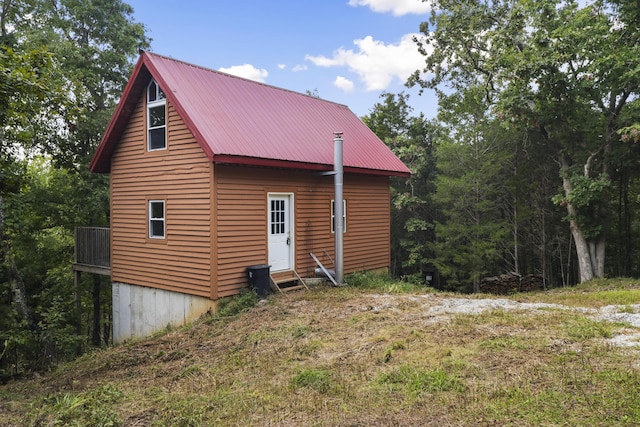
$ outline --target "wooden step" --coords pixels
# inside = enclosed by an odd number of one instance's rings
[[[297,290],[305,289],[307,287],[303,285],[294,285],[296,286],[281,287],[279,288],[280,292],[287,292]]]
[[[305,289],[309,289],[304,282],[300,277],[295,270],[288,270],[284,271],[275,272],[270,274],[271,284],[272,288],[280,292],[286,292],[294,290]]]
[[[279,285],[282,284],[299,281],[300,280],[296,277],[284,277],[286,278],[277,279],[275,278],[271,280],[275,281],[273,282]]]

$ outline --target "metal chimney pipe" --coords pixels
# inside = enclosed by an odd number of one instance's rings
[[[334,224],[335,234],[335,255],[336,259],[335,264],[336,281],[339,285],[343,283],[344,279],[344,221],[343,202],[344,198],[343,193],[343,145],[342,132],[334,132],[334,194],[334,214],[335,220]]]

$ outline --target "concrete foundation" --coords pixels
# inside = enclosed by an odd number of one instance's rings
[[[217,302],[207,298],[140,286],[114,282],[112,286],[113,310],[113,343],[120,343],[129,339],[146,337],[166,328],[180,326],[195,320],[208,311],[215,311]]]

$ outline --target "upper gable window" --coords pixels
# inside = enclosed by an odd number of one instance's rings
[[[147,142],[147,147],[149,151],[166,149],[166,101],[164,93],[154,80],[151,80],[147,89],[147,131],[148,135]]]

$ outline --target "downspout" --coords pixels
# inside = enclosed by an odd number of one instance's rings
[[[344,280],[344,221],[343,202],[344,198],[343,193],[343,145],[342,132],[334,132],[334,198],[334,212],[335,222],[334,226],[335,232],[335,254],[336,258],[335,263],[335,279],[338,285],[342,284]]]

